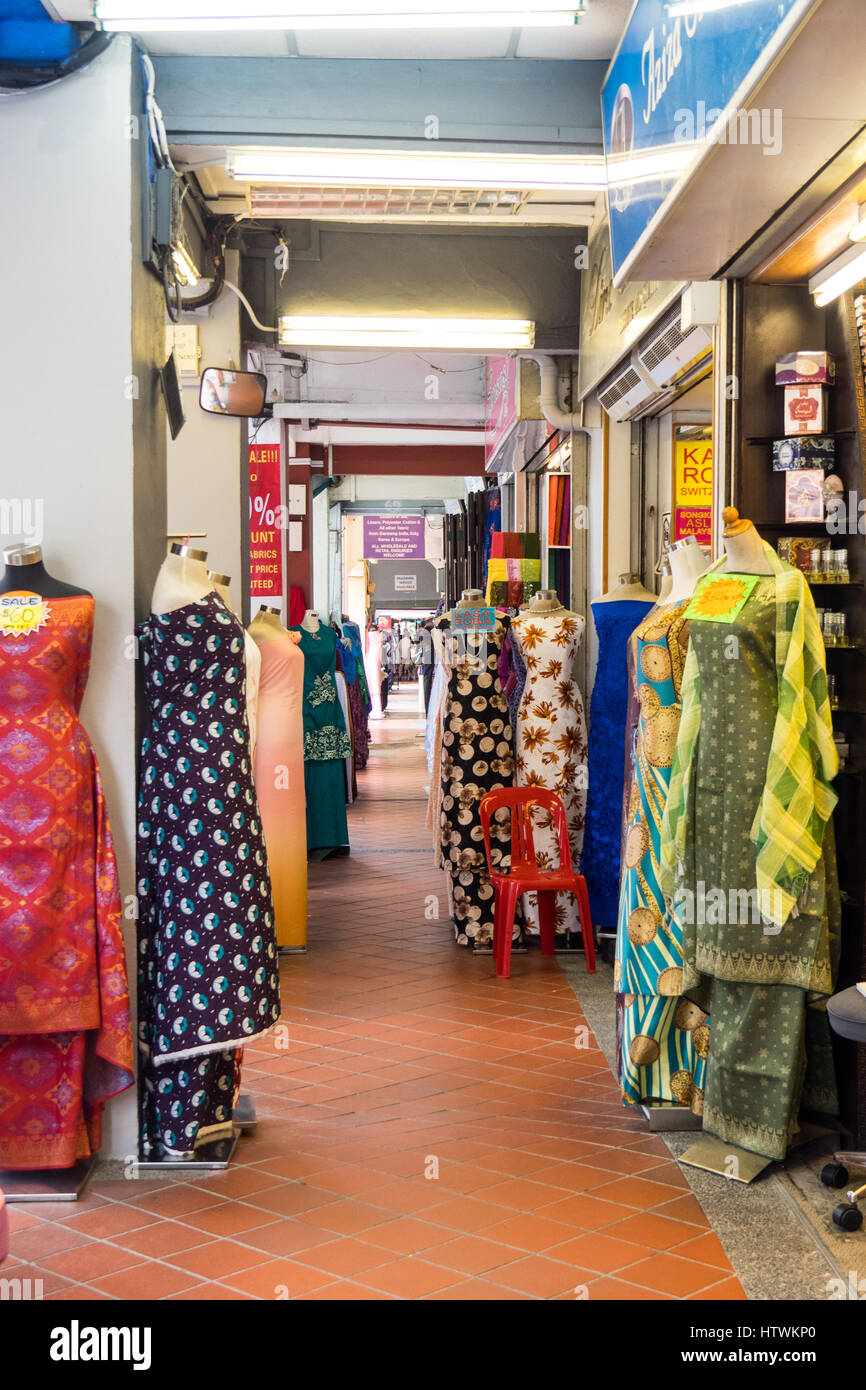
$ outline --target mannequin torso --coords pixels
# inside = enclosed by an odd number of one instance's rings
[[[720,567],[720,572],[768,575],[773,573],[764,552],[762,538],[752,523],[748,522],[744,530],[730,536],[723,533],[723,542],[726,553],[726,559]]]
[[[92,597],[88,591],[55,579],[45,571],[40,547],[35,546],[16,546],[5,550],[6,569],[0,584],[0,594],[20,590],[28,590],[44,598],[81,597]]]
[[[672,575],[672,584],[664,599],[658,599],[666,605],[681,603],[692,596],[697,582],[707,570],[710,562],[706,554],[700,546],[695,544],[673,547],[669,553]]]
[[[655,604],[657,600],[656,596],[645,588],[638,575],[630,574],[619,575],[619,582],[615,588],[593,600],[593,604],[629,600],[646,601]]]
[[[206,553],[183,546],[172,545],[158,573],[153,592],[150,611],[155,614],[168,613],[204,597],[214,590],[206,568]]]

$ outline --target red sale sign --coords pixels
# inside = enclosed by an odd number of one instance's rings
[[[280,456],[280,444],[250,444],[249,449],[249,516],[250,592],[252,598],[277,597],[283,594],[282,533],[279,520],[284,514],[282,502]]]

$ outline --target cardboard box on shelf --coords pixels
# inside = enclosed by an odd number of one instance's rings
[[[827,402],[826,391],[822,386],[804,385],[797,385],[784,387],[784,433],[789,436],[803,434],[822,434],[827,427]]]
[[[779,386],[802,384],[818,384],[835,385],[836,371],[835,361],[827,352],[821,351],[799,350],[801,351],[781,355],[776,359],[775,370],[775,383]]]
[[[827,469],[835,466],[835,440],[832,436],[807,434],[809,435],[797,435],[773,441],[773,471],[786,471],[794,469],[822,468]]]

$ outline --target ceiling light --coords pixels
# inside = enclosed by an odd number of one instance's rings
[[[465,0],[252,0],[245,14],[238,0],[148,0],[96,0],[95,14],[105,30],[133,32],[174,31],[205,31],[502,28],[574,26],[585,6],[582,0],[485,0],[474,0],[474,8],[465,10]]]
[[[291,151],[230,151],[226,165],[229,176],[236,180],[255,183],[272,182],[288,186],[351,187],[509,189],[602,191],[606,186],[603,156],[509,156],[420,151],[299,149]]]
[[[691,143],[683,143],[640,154],[636,153],[609,156],[607,161],[608,183],[610,188],[628,187],[635,184],[677,175],[684,172],[695,158],[696,146]]]
[[[853,242],[860,242],[866,240],[866,204],[858,205],[857,220],[853,227],[848,234],[849,240]]]
[[[410,318],[354,316],[286,315],[279,318],[279,343],[284,346],[323,347],[352,349],[373,347],[391,349],[416,348],[462,350],[477,352],[526,349],[534,345],[534,322],[527,320],[469,318]]]
[[[810,279],[808,283],[809,292],[813,294],[816,306],[821,307],[832,301],[866,275],[866,248],[856,244],[851,246]]]

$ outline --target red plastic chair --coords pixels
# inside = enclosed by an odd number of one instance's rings
[[[494,942],[497,976],[509,977],[513,927],[518,898],[523,892],[536,891],[538,896],[539,921],[542,955],[554,954],[556,892],[572,892],[577,900],[588,973],[596,973],[594,943],[588,894],[584,877],[573,871],[565,811],[562,801],[554,792],[536,787],[499,789],[485,794],[480,803],[480,815],[490,880],[495,892]],[[534,843],[531,810],[535,806],[546,809],[552,817],[558,841],[560,868],[542,871],[538,865]],[[511,811],[511,865],[508,873],[496,873],[492,867],[490,824],[496,812],[506,806]]]

